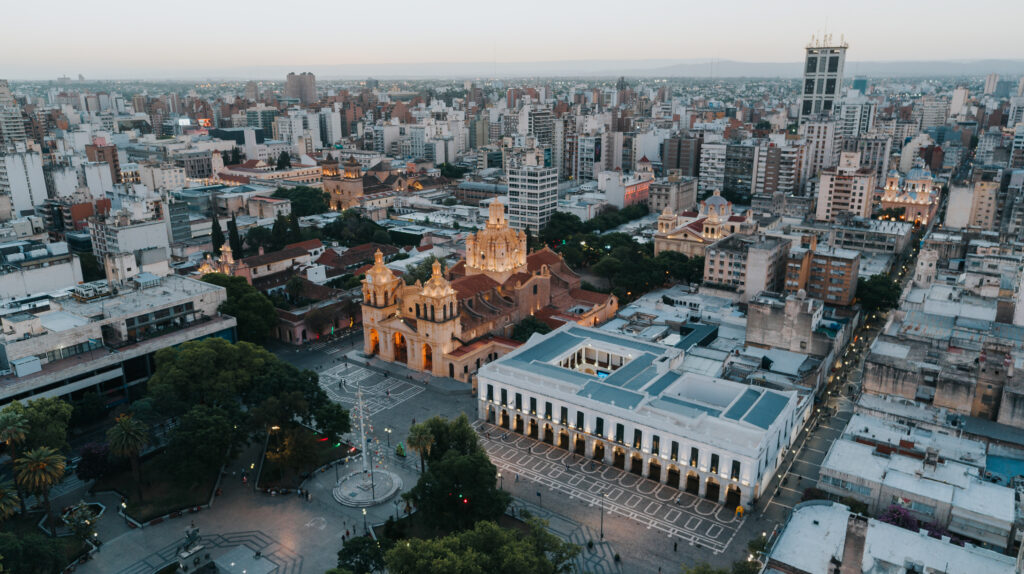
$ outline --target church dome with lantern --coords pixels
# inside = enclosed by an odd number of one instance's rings
[[[490,203],[488,221],[485,228],[466,237],[466,269],[469,274],[484,273],[502,283],[510,274],[525,270],[527,265],[527,235],[521,230],[514,230],[510,228],[504,216],[504,205],[497,201]]]

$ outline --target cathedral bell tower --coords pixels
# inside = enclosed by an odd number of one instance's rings
[[[382,342],[381,324],[385,319],[397,315],[399,310],[399,292],[402,282],[391,270],[384,266],[382,252],[378,249],[375,254],[375,261],[373,267],[366,273],[362,288],[363,301],[362,306],[362,315],[365,353],[369,355],[380,354]]]
[[[456,292],[442,273],[440,262],[434,261],[432,269],[432,276],[422,287],[415,306],[417,339],[412,350],[415,354],[410,362],[410,366],[440,376],[449,376],[442,363],[443,354],[454,350],[455,340],[462,337],[461,322],[459,318],[459,305]]]

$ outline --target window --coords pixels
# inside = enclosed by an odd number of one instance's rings
[[[699,449],[695,448],[691,448],[690,463],[690,467],[697,467],[699,458]]]
[[[576,416],[576,428],[582,430],[584,427],[584,413],[580,411],[577,411]]]
[[[732,480],[738,480],[740,475],[740,461],[736,460],[733,460],[732,463],[731,476],[730,476]]]
[[[652,435],[652,444],[651,451],[653,455],[658,455],[660,451],[660,437],[657,435]]]
[[[501,389],[501,405],[505,407],[508,403],[507,398],[507,389]]]
[[[712,454],[711,459],[710,472],[714,474],[718,474],[719,462],[719,456],[716,454]]]
[[[537,295],[538,291],[538,287],[535,283],[535,285],[533,285],[532,290],[534,295]]]
[[[532,397],[530,399],[530,414],[536,414],[537,407],[537,402],[536,398]]]
[[[624,440],[624,425],[620,423],[616,424],[615,440],[621,444]]]
[[[831,73],[837,73],[838,71],[839,60],[839,56],[830,56],[828,64],[828,71]]]
[[[560,407],[560,419],[559,423],[562,425],[566,425],[568,421],[568,407]]]
[[[674,461],[678,461],[679,445],[677,441],[672,441],[671,444],[670,458]]]
[[[487,386],[487,400],[493,402],[494,398],[493,385],[489,384]]]
[[[552,403],[550,402],[546,402],[545,405],[545,411],[544,415],[546,419],[551,420],[553,415],[552,414],[553,410]]]
[[[633,444],[633,448],[638,450],[641,449],[642,443],[642,431],[638,429],[634,430]]]
[[[815,73],[817,70],[817,57],[812,55],[807,58],[805,73]]]
[[[522,394],[520,393],[516,393],[515,396],[515,408],[518,410],[522,410]]]
[[[600,417],[596,418],[595,430],[594,434],[598,436],[604,436],[604,419]]]

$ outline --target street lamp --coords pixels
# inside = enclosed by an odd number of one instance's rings
[[[601,494],[601,505],[600,528],[600,537],[603,541],[604,534],[603,527],[603,519],[605,508],[604,502],[607,497],[607,493],[603,492]]]
[[[368,529],[366,515],[367,517],[367,510],[363,507],[362,512],[362,513],[364,521],[364,535],[368,535]]]
[[[393,429],[387,427],[383,430],[387,433],[387,443],[389,450],[390,448],[390,438],[391,434],[393,431]]]
[[[499,479],[500,485],[500,489],[503,490],[503,478],[501,473],[499,472],[498,471],[497,476]]]
[[[399,503],[397,499],[397,498],[392,500],[395,508],[395,520],[397,523],[398,519],[398,509]]]

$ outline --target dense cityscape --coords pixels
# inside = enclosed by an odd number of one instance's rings
[[[0,78],[0,571],[17,573],[362,573],[1021,574],[1024,568],[1024,258],[1024,63],[923,63],[918,73],[886,73],[855,55],[863,46],[838,34],[817,33],[808,40],[775,35],[795,64],[677,63],[631,73],[591,61],[577,73],[353,75],[293,71],[248,79]]]

